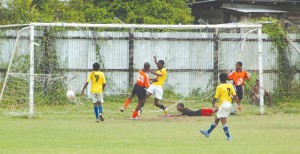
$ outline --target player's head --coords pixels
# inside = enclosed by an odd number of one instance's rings
[[[163,60],[159,60],[157,63],[157,65],[158,69],[162,69],[164,66],[165,62]]]
[[[240,70],[242,68],[243,64],[243,63],[239,61],[239,62],[236,63],[236,70]]]
[[[178,103],[177,106],[177,111],[181,111],[184,107],[184,104],[182,103]]]
[[[94,63],[93,66],[93,70],[95,71],[99,71],[100,69],[100,64],[98,63]]]
[[[147,72],[150,68],[150,63],[149,62],[145,62],[144,65],[144,70]]]
[[[221,73],[219,76],[220,81],[221,83],[225,83],[228,79],[228,75],[225,73]]]

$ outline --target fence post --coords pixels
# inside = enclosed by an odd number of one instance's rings
[[[134,32],[133,34],[134,30],[133,28],[129,30],[129,83],[128,81],[129,85],[129,88],[132,87],[134,80],[133,82],[134,68],[133,69],[134,61]]]
[[[214,87],[217,87],[218,83],[218,79],[219,67],[219,50],[218,52],[219,48],[218,50],[219,45],[218,38],[218,29],[216,29],[213,35],[213,70],[214,68],[213,73],[214,77],[213,79],[214,83]]]

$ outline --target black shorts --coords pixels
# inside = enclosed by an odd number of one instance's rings
[[[146,87],[141,87],[140,85],[136,84],[135,83],[133,90],[132,89],[132,94],[137,95],[138,99],[144,99],[146,96],[147,92],[145,88]]]
[[[243,88],[240,84],[240,86],[235,86],[235,88],[237,96],[241,102],[242,98],[243,100]]]

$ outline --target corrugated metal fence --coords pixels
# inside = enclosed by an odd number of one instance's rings
[[[168,76],[166,86],[171,87],[179,94],[187,95],[194,91],[205,91],[213,89],[216,73],[225,72],[234,69],[236,61],[243,61],[245,69],[254,72],[258,72],[257,41],[257,34],[249,34],[244,42],[245,34],[237,33],[221,33],[217,35],[213,33],[189,32],[134,32],[130,33],[125,31],[108,31],[104,32],[82,31],[66,31],[57,33],[48,40],[58,54],[58,60],[61,66],[70,73],[77,76],[70,83],[71,89],[77,92],[80,91],[86,79],[89,70],[91,69],[94,62],[100,62],[108,80],[108,92],[117,93],[124,92],[130,88],[132,83],[131,72],[135,76],[138,69],[142,67],[144,62],[150,62],[152,70],[156,68],[153,60],[153,56],[165,60],[168,71]],[[265,33],[263,36],[263,56],[265,87],[268,90],[272,90],[276,85],[276,49]],[[1,62],[8,62],[16,39],[16,31],[4,31],[0,39]],[[23,53],[28,53],[28,32],[24,32],[20,41],[19,50]],[[300,59],[299,53],[292,47],[289,47],[289,53],[293,64],[299,63]],[[43,52],[45,46],[41,40],[41,36],[46,35],[41,31],[36,31],[36,41],[42,45],[36,49],[39,52]],[[300,47],[299,36],[293,35],[289,37]],[[0,68],[2,73],[0,77],[2,81],[5,68]],[[130,68],[133,63],[133,73]],[[299,80],[299,73],[297,77]]]

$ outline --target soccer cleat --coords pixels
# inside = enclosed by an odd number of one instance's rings
[[[122,108],[121,107],[120,112],[124,112],[124,110],[126,109]]]
[[[203,130],[200,130],[200,131],[204,136],[209,137],[210,135],[207,131]]]
[[[229,141],[231,141],[231,138],[229,137],[226,139]]]
[[[101,113],[99,116],[99,117],[101,121],[104,121],[104,119]],[[98,118],[98,120],[99,120],[99,119]]]
[[[101,121],[97,118],[96,121],[98,123]]]

